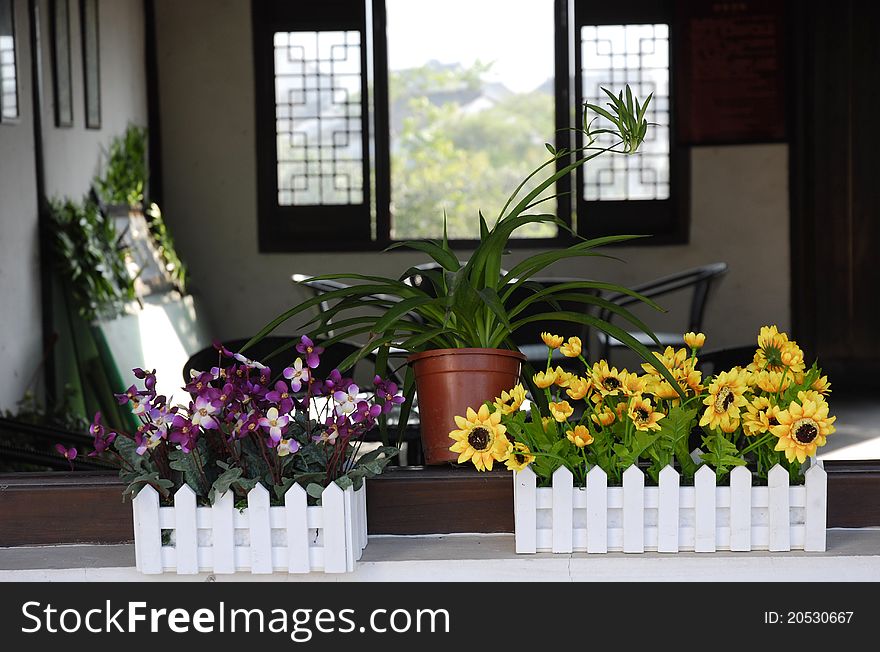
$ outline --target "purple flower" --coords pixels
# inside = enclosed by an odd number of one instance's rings
[[[190,382],[184,386],[184,389],[191,394],[199,394],[211,386],[209,385],[214,379],[211,373],[207,372],[194,372],[193,376]]]
[[[192,422],[179,414],[175,414],[172,419],[171,428],[168,437],[171,441],[177,443],[185,453],[189,453],[196,446],[198,435],[198,428],[194,426]]]
[[[154,368],[152,371],[148,372],[140,368],[136,368],[132,370],[136,378],[143,380],[147,391],[150,394],[155,394],[156,376],[156,371]]]
[[[310,372],[308,367],[303,368],[303,363],[301,358],[297,358],[292,367],[288,367],[283,370],[283,376],[290,381],[291,389],[295,392],[300,391],[303,383],[308,383],[310,378]]]
[[[325,350],[321,347],[315,346],[314,342],[309,337],[302,335],[300,342],[296,346],[296,350],[300,353],[306,356],[306,363],[309,368],[314,369],[318,367],[320,362],[319,355]]]
[[[74,446],[68,449],[59,443],[55,445],[56,451],[71,463],[77,456],[77,450]]]
[[[331,416],[326,421],[324,430],[320,433],[312,437],[312,441],[332,445],[336,443],[337,438],[342,437],[343,440],[347,439],[350,433],[350,425],[346,416],[342,415],[335,418]]]
[[[355,410],[351,416],[351,420],[356,423],[363,423],[371,425],[374,420],[382,413],[382,406],[377,403],[372,405],[366,401],[363,400],[358,402]]]
[[[268,430],[270,437],[274,445],[280,441],[289,421],[289,416],[285,415],[279,415],[277,408],[272,407],[267,410],[266,416],[259,420],[259,425]]]
[[[355,411],[357,404],[357,396],[359,392],[358,386],[354,384],[350,384],[347,389],[334,392],[333,398],[336,403],[336,412],[342,414],[349,414]]]
[[[265,400],[269,401],[277,405],[281,414],[286,414],[290,413],[294,406],[294,402],[286,382],[282,380],[276,382],[273,391],[270,391],[265,394]]]
[[[94,439],[93,443],[95,450],[87,455],[93,457],[104,452],[115,439],[118,433],[113,432],[107,432],[105,427],[101,423],[101,412],[96,412],[93,423],[90,426],[89,431]]]
[[[216,420],[212,415],[216,413],[218,409],[207,396],[198,396],[193,404],[192,402],[189,409],[192,425],[207,429],[214,429],[218,428],[218,424]]]
[[[124,393],[118,393],[114,395],[119,405],[123,405],[127,403],[132,400],[136,399],[140,394],[135,385],[131,385]]]

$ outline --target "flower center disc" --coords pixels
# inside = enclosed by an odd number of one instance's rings
[[[722,387],[714,402],[714,408],[717,413],[721,414],[727,411],[728,408],[735,398],[729,387]]]
[[[604,387],[609,390],[613,390],[619,388],[621,384],[619,380],[614,377],[607,377],[603,382]]]
[[[481,451],[486,449],[490,438],[488,430],[482,427],[477,427],[472,430],[468,437],[469,444],[476,450]]]
[[[795,438],[799,443],[808,444],[812,442],[818,435],[818,430],[812,419],[802,419],[795,423],[793,430]]]

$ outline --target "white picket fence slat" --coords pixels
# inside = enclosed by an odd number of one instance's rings
[[[766,550],[775,551],[799,550],[825,551],[826,541],[827,476],[821,464],[813,461],[802,486],[790,486],[787,471],[779,465],[770,471],[767,486],[752,486],[752,474],[746,467],[737,467],[730,473],[730,486],[716,486],[716,474],[706,465],[697,470],[693,486],[682,486],[679,474],[669,466],[660,472],[658,487],[645,487],[645,475],[635,466],[624,471],[622,486],[608,487],[606,474],[598,467],[591,468],[586,477],[586,487],[573,487],[571,472],[564,468],[557,469],[552,479],[552,488],[537,488],[537,478],[530,468],[514,473],[514,503],[516,551],[520,553],[549,552],[567,553],[576,552],[600,553],[615,551],[638,553],[648,551],[670,552],[693,551],[697,552]]]
[[[341,490],[335,483],[324,489],[319,506],[309,506],[306,491],[295,483],[284,496],[284,506],[270,507],[270,492],[259,483],[247,495],[247,509],[236,510],[232,491],[219,496],[211,507],[197,507],[195,493],[186,484],[175,493],[172,507],[160,507],[158,492],[149,485],[142,488],[132,502],[134,519],[136,563],[138,570],[144,574],[213,572],[226,574],[241,571],[263,574],[279,571],[293,573],[352,571],[367,544],[366,488]]]

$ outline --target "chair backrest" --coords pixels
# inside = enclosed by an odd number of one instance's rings
[[[726,262],[716,262],[655,279],[630,288],[648,298],[654,298],[688,288],[693,288],[688,317],[688,330],[696,332],[701,330],[707,300],[714,281],[719,277],[727,272],[728,266]],[[620,293],[617,293],[604,297],[610,301],[623,307],[638,303],[639,299]],[[613,317],[613,313],[607,309],[602,309],[599,316],[607,321]]]

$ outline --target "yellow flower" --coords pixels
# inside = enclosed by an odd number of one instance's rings
[[[578,376],[573,376],[569,381],[566,393],[572,400],[579,400],[585,398],[591,388],[591,384],[589,380]]]
[[[747,405],[747,400],[743,395],[748,388],[747,383],[747,371],[735,368],[727,372],[721,372],[709,386],[709,393],[702,402],[707,406],[699,423],[700,426],[719,427],[725,432],[732,432],[740,423],[740,408]]]
[[[628,416],[635,425],[636,429],[641,431],[656,430],[660,430],[661,426],[657,422],[666,416],[661,412],[654,411],[649,398],[632,398],[629,404]]]
[[[560,387],[564,388],[569,386],[569,382],[574,376],[574,374],[566,371],[561,368],[562,367],[557,366],[554,372],[556,376],[555,384]]]
[[[777,326],[763,326],[760,330],[758,338],[758,348],[755,353],[753,363],[755,370],[765,370],[780,372],[787,368],[792,372],[800,372],[804,370],[803,353],[794,341],[790,341],[786,333],[778,331]]]
[[[579,337],[573,336],[568,339],[567,343],[563,344],[560,348],[561,353],[566,357],[575,358],[581,354],[582,350],[582,343]]]
[[[479,471],[492,470],[494,461],[504,461],[511,449],[511,444],[505,435],[506,427],[500,423],[502,414],[498,410],[490,413],[488,407],[484,404],[477,413],[471,408],[467,409],[466,417],[456,416],[455,421],[459,429],[450,432],[449,437],[456,441],[449,450],[459,453],[458,464],[470,460]]]
[[[778,406],[772,405],[768,397],[755,397],[746,407],[746,412],[743,413],[742,420],[743,429],[746,435],[753,436],[763,434],[768,432],[771,426],[778,425],[778,419],[777,415],[779,411]]]
[[[631,373],[627,371],[621,371],[620,374],[622,376],[621,380],[623,381],[623,393],[629,396],[641,396],[648,388],[648,380],[651,376],[640,376],[636,373]]]
[[[548,347],[552,349],[556,349],[560,347],[564,341],[564,338],[561,336],[552,334],[548,332],[541,332],[541,338]]]
[[[550,402],[549,407],[550,413],[557,422],[564,422],[574,411],[572,406],[566,401],[561,401],[559,402]]]
[[[600,393],[602,397],[609,396],[615,396],[620,394],[623,386],[623,377],[616,367],[610,369],[608,364],[605,360],[601,360],[593,365],[591,372],[591,378],[593,385]]]
[[[594,438],[585,425],[578,425],[572,430],[566,430],[565,434],[569,440],[579,448],[582,448],[594,442]]]
[[[831,394],[830,384],[826,375],[818,378],[812,383],[811,388],[812,389],[824,395]]]
[[[815,455],[817,448],[823,446],[826,442],[826,437],[835,431],[833,424],[837,417],[828,417],[828,405],[824,402],[818,403],[811,401],[799,402],[794,400],[786,410],[780,411],[777,416],[779,424],[770,428],[770,432],[779,438],[774,450],[783,451],[788,461],[792,462],[796,459],[803,464],[807,457]]]
[[[811,389],[812,390],[800,391],[798,393],[798,401],[803,405],[806,401],[810,401],[818,404],[826,402],[825,397],[818,392]]]
[[[612,424],[616,419],[616,413],[610,408],[605,405],[602,410],[591,415],[591,420],[598,426],[606,427]]]
[[[526,445],[520,442],[516,442],[505,461],[505,465],[509,471],[521,471],[534,461],[536,458],[530,451]]]
[[[521,384],[517,384],[510,392],[503,391],[500,397],[495,399],[494,406],[504,415],[512,414],[518,411],[526,397],[526,393],[525,389]]]
[[[755,384],[761,389],[766,392],[774,394],[784,391],[792,384],[792,375],[778,371],[768,371],[764,370],[754,374],[755,380]]]
[[[652,378],[648,385],[648,391],[656,397],[656,398],[670,400],[678,399],[679,396],[675,388],[667,381],[662,379],[658,376]]]
[[[690,389],[695,393],[700,393],[703,389],[702,382],[702,372],[695,370],[690,362],[675,372],[674,376],[683,390]]]
[[[553,385],[556,381],[556,372],[552,369],[546,370],[548,371],[536,373],[533,377],[533,381],[537,387],[544,389]]]
[[[653,352],[654,355],[668,370],[673,371],[683,366],[688,360],[689,356],[689,352],[683,348],[676,350],[671,346],[667,346],[663,354],[657,352]],[[652,365],[644,362],[641,366],[648,373],[654,375],[659,375],[659,371]]]
[[[685,344],[692,349],[699,349],[703,347],[705,343],[706,338],[705,334],[701,333],[688,332],[683,337]]]

